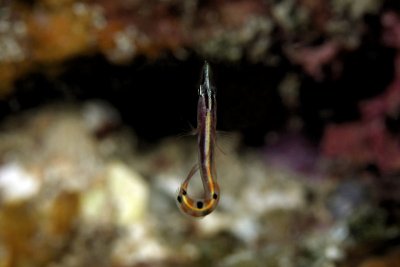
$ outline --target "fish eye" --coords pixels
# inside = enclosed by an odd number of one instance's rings
[[[187,195],[187,194],[186,190],[182,190],[182,195]]]
[[[202,201],[198,201],[197,204],[196,204],[198,209],[201,209],[203,206],[203,202]]]
[[[217,199],[218,197],[217,193],[214,193],[212,197],[214,198],[212,199]]]

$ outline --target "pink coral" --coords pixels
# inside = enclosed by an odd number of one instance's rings
[[[321,80],[324,78],[322,70],[323,66],[332,62],[335,58],[340,50],[338,45],[335,41],[330,41],[316,47],[303,47],[296,49],[287,50],[287,56],[291,59],[293,63],[298,64],[302,67],[305,72],[312,77],[317,80]]]
[[[400,19],[398,15],[397,15],[393,12],[386,12],[382,17],[382,24],[384,28],[383,36],[382,37],[383,41],[386,45],[400,49]]]
[[[393,81],[385,91],[380,95],[372,99],[366,101],[362,101],[359,105],[361,116],[361,120],[357,122],[328,126],[325,131],[322,142],[322,152],[329,157],[345,159],[356,164],[364,164],[373,163],[377,165],[380,170],[387,173],[400,171],[400,141],[399,137],[389,131],[385,124],[386,117],[397,117],[400,111],[400,18],[392,12],[388,12],[382,16],[382,23],[384,30],[382,37],[383,42],[387,45],[398,49],[397,55],[394,60],[395,68],[395,76]]]
[[[325,130],[325,131],[322,143],[322,149],[325,155],[329,157],[338,157],[343,158],[354,163],[358,163],[367,162],[371,161],[373,157],[371,149],[367,146],[368,142],[368,138],[366,132],[365,126],[361,123],[348,123],[340,125],[329,125]]]
[[[350,123],[339,125],[329,125],[326,129],[322,143],[322,150],[325,155],[331,158],[340,158],[348,161],[356,165],[361,165],[371,163],[376,164],[379,169],[386,173],[392,172],[400,170],[400,144],[398,138],[393,137],[386,129],[382,119],[365,121]]]

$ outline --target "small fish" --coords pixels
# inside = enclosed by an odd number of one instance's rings
[[[180,210],[184,213],[194,217],[203,217],[211,213],[217,206],[220,196],[220,190],[217,179],[214,155],[214,151],[216,144],[216,88],[210,83],[211,73],[209,64],[206,61],[203,67],[201,81],[198,92],[199,97],[197,113],[198,153],[198,158],[199,162],[193,166],[187,177],[182,184],[178,193],[177,200]],[[190,180],[199,169],[204,191],[204,197],[196,200],[188,195],[187,190]]]

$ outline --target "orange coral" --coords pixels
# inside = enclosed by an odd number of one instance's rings
[[[32,45],[32,55],[34,60],[45,63],[56,62],[88,51],[95,38],[90,31],[92,27],[90,13],[77,15],[72,9],[64,9],[57,11],[49,12],[45,10],[39,10],[29,15],[28,22],[28,29]]]

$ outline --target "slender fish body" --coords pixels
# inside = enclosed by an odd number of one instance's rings
[[[209,65],[206,61],[202,71],[201,83],[198,92],[199,96],[198,105],[197,125],[198,139],[198,163],[193,166],[187,177],[182,184],[179,190],[177,198],[179,208],[184,213],[194,217],[202,217],[211,213],[217,206],[220,196],[220,190],[217,181],[216,171],[214,159],[214,155],[216,134],[216,89],[211,83],[211,73]],[[202,181],[204,190],[204,194],[203,198],[197,199],[188,196],[187,190],[190,180],[197,171],[200,170],[200,174]]]

